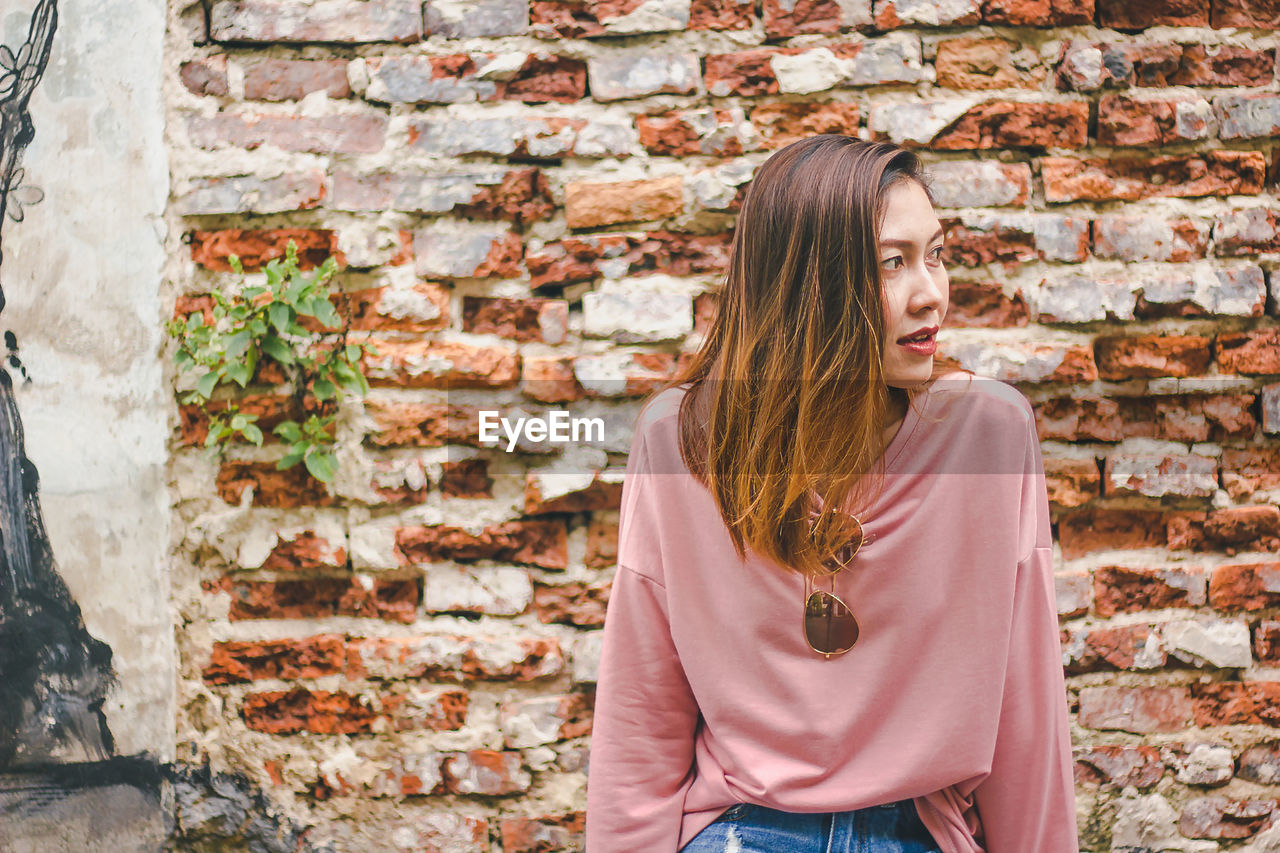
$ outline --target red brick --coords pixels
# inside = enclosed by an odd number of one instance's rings
[[[750,111],[750,121],[759,134],[762,147],[769,150],[778,149],[800,139],[817,134],[832,133],[847,135],[856,135],[860,126],[858,107],[856,103],[827,102],[819,103],[792,102],[757,103]]]
[[[1203,27],[1209,25],[1210,0],[1121,0],[1097,0],[1098,24],[1103,27],[1125,30],[1141,30],[1155,26],[1176,26]]]
[[[1107,214],[1095,219],[1092,226],[1094,253],[1099,257],[1116,258],[1126,261],[1156,260],[1161,261],[1184,262],[1206,257],[1210,230],[1200,221],[1188,218],[1180,218],[1163,221],[1154,227],[1150,217]]]
[[[1265,619],[1258,623],[1253,639],[1253,649],[1259,664],[1274,666],[1280,663],[1280,621]],[[1280,754],[1275,757],[1280,759]]]
[[[1217,362],[1221,371],[1227,373],[1252,374],[1280,374],[1280,328],[1273,327],[1244,332],[1219,333],[1216,342]]]
[[[249,63],[245,69],[244,84],[244,97],[249,100],[261,100],[275,102],[300,100],[312,92],[325,91],[328,97],[336,99],[349,98],[352,94],[347,75],[347,62],[343,60],[303,60],[262,58]]]
[[[724,30],[749,29],[754,21],[754,4],[748,0],[691,0],[689,30]]]
[[[247,395],[234,400],[238,412],[259,417],[255,424],[264,432],[264,444],[276,441],[270,430],[286,419],[301,420],[307,413],[294,397],[278,395]],[[180,429],[180,441],[187,446],[202,445],[208,436],[209,416],[206,411],[216,413],[227,409],[232,401],[210,401],[203,407],[196,405],[183,405],[179,407]],[[329,407],[314,407],[316,411],[324,411]],[[211,323],[211,317],[205,320]]]
[[[1029,321],[1028,307],[1021,290],[1016,290],[1012,296],[1007,295],[999,283],[958,280],[951,280],[949,306],[946,320],[948,327],[961,328],[984,327],[1005,328],[1026,326]]]
[[[195,262],[206,269],[230,272],[229,256],[237,255],[245,271],[257,271],[262,269],[268,261],[285,258],[287,243],[291,240],[296,244],[299,270],[310,270],[320,265],[330,256],[334,256],[339,266],[345,266],[345,257],[337,248],[337,234],[331,230],[292,228],[263,230],[231,229],[212,231],[193,231],[190,241],[192,257]]]
[[[478,408],[438,403],[420,403],[365,399],[365,413],[373,419],[375,432],[369,435],[366,442],[376,447],[396,447],[400,446],[437,447],[450,443],[459,443],[479,447]]]
[[[1073,675],[1094,672],[1138,669],[1143,671],[1166,666],[1167,658],[1158,632],[1152,625],[1122,625],[1106,627],[1080,629],[1067,645],[1071,652],[1071,659],[1066,665],[1066,674]],[[1140,655],[1142,659],[1142,666],[1134,667]]]
[[[1239,499],[1257,491],[1280,489],[1280,446],[1258,446],[1245,448],[1225,448],[1222,455],[1223,486],[1233,498]]]
[[[1033,147],[1078,148],[1087,145],[1089,108],[1087,102],[1043,103],[992,101],[971,108],[926,144],[932,150],[979,150],[997,148]]]
[[[183,62],[179,70],[179,76],[184,86],[194,94],[204,96],[226,96],[228,92],[227,59],[225,55],[221,54]]]
[[[771,65],[772,57],[779,54],[792,55],[802,52],[802,48],[786,49],[758,48],[729,54],[713,54],[706,57],[704,65],[704,82],[708,91],[715,96],[737,95],[747,97],[779,93],[778,82]]]
[[[1054,27],[1093,23],[1094,0],[987,0],[982,5],[982,22],[990,24],[999,24],[1017,26]]]
[[[1107,784],[1119,789],[1132,785],[1139,788],[1148,788],[1159,782],[1166,770],[1157,748],[1151,746],[1093,745],[1075,749],[1075,784]]]
[[[1082,509],[1063,515],[1059,522],[1059,541],[1065,558],[1070,559],[1101,550],[1164,547],[1183,549],[1201,546],[1195,526],[1204,519],[1204,512],[1163,512],[1156,510],[1103,509]]]
[[[1102,52],[1101,84],[1120,87],[1219,86],[1265,86],[1274,81],[1275,49],[1261,50],[1236,46],[1169,43],[1099,43],[1092,46]],[[1057,82],[1060,89],[1075,89],[1069,74],[1060,68]],[[1090,45],[1080,42],[1064,47],[1064,54]]]
[[[550,403],[569,402],[584,398],[585,392],[576,379],[573,356],[527,356],[523,359],[522,372],[522,393],[537,401]]]
[[[534,607],[540,621],[545,624],[555,623],[573,625],[579,627],[603,627],[611,584],[576,582],[554,585],[535,582]]]
[[[1230,839],[1249,838],[1273,823],[1271,816],[1277,804],[1276,799],[1237,799],[1224,796],[1207,796],[1190,800],[1183,808],[1178,824],[1178,832],[1186,838],[1225,838]]]
[[[346,568],[346,552],[343,544],[334,544],[310,531],[304,531],[291,538],[285,538],[277,534],[277,541],[260,568],[264,570],[277,571],[293,571]]]
[[[1211,135],[1205,120],[1193,125],[1184,119],[1181,123],[1178,119],[1178,104],[1183,103],[1195,103],[1195,99],[1181,98],[1157,99],[1142,99],[1121,95],[1106,95],[1100,99],[1098,106],[1097,141],[1099,145],[1120,146],[1160,146],[1201,139]]]
[[[1271,552],[1280,551],[1280,506],[1243,506],[1227,508],[1210,512],[1205,520],[1204,533],[1206,539],[1221,546],[1226,553],[1235,554],[1237,550]]]
[[[1210,606],[1220,610],[1256,610],[1274,607],[1280,604],[1280,563],[1252,563],[1217,566],[1209,577],[1208,589]]]
[[[455,754],[446,758],[443,765],[446,788],[452,793],[466,795],[500,796],[521,793],[530,788],[531,776],[524,770],[521,753],[514,751],[474,750],[468,752]]]
[[[641,145],[651,154],[674,156],[698,155],[739,156],[751,149],[752,137],[744,132],[746,117],[740,108],[683,110],[637,116],[635,121]]]
[[[252,506],[286,508],[310,506],[328,506],[334,504],[334,498],[321,481],[311,476],[304,466],[300,464],[282,471],[277,471],[273,462],[224,461],[217,474],[218,495],[227,503],[238,505],[246,488],[253,488]]]
[[[253,150],[265,145],[285,151],[322,154],[337,153],[375,153],[383,149],[387,127],[387,119],[379,115],[344,115],[308,116],[243,113],[218,113],[212,116],[190,116],[187,122],[188,133],[193,143],[201,148],[213,150],[231,147]]]
[[[343,673],[345,661],[344,639],[339,635],[327,634],[298,639],[267,641],[230,641],[214,643],[209,664],[203,669],[203,679],[210,684],[226,684],[264,679],[284,679],[315,678]]]
[[[1044,464],[1048,493],[1050,502],[1058,506],[1073,507],[1082,505],[1100,496],[1101,492],[1101,477],[1095,459],[1067,459],[1045,458]]]
[[[419,563],[445,560],[466,561],[489,559],[537,566],[554,570],[567,568],[567,529],[564,520],[528,520],[506,522],[488,527],[478,534],[469,533],[461,528],[442,525],[400,528],[396,533],[397,548],[404,563]]]
[[[1182,197],[1248,195],[1260,193],[1265,179],[1266,159],[1260,151],[1211,150],[1195,154],[1169,156],[1113,158],[1106,160],[1081,160],[1046,156],[1039,160],[1047,202],[1125,200],[1134,200],[1155,197]]]
[[[530,18],[533,34],[543,38],[577,38],[601,36],[608,33],[604,20],[623,16],[633,11],[641,4],[640,0],[530,0]]]
[[[232,597],[229,618],[233,621],[262,618],[285,619],[311,619],[329,616],[351,616],[409,623],[416,619],[418,602],[421,596],[419,582],[414,579],[382,579],[375,581],[370,590],[358,581],[341,578],[277,581],[235,581],[226,586]]]
[[[1087,395],[1051,398],[1035,406],[1039,435],[1045,440],[1118,442],[1126,438],[1152,438],[1174,441],[1199,442],[1252,436],[1257,423],[1250,410],[1255,400],[1253,394],[1225,395],[1182,395],[1104,398]]]
[[[1018,88],[1039,89],[1046,76],[1044,68],[1038,65],[1030,70],[1022,70],[1015,65],[1014,55],[1023,49],[1019,42],[1003,38],[966,38],[945,39],[938,43],[935,64],[937,85],[953,89],[976,90]]]
[[[373,638],[348,642],[347,677],[353,679],[369,678],[390,680],[423,679],[434,681],[530,681],[558,675],[565,669],[565,660],[558,639],[545,637],[501,637],[433,635],[427,636],[392,638]]]
[[[1210,338],[1190,335],[1150,335],[1120,336],[1096,337],[1094,344],[1094,354],[1100,378],[1111,380],[1162,376],[1185,377],[1205,374],[1210,361]]]
[[[563,494],[556,494],[549,498],[544,498],[542,493],[543,481],[539,471],[531,471],[526,474],[524,514],[530,516],[551,513],[572,513],[605,509],[619,509],[622,483],[603,480],[598,476],[585,486]]]
[[[451,462],[443,462],[440,483],[441,492],[447,497],[472,498],[493,498],[493,480],[488,473],[488,460],[480,457]]]
[[[1080,690],[1080,709],[1077,719],[1081,727],[1098,730],[1121,730],[1140,734],[1181,731],[1191,726],[1194,708],[1190,692],[1186,687],[1153,687],[1089,686]]]
[[[763,0],[763,12],[765,31],[768,37],[787,37],[807,33],[836,33],[842,30],[842,12],[840,4],[832,0],[785,0]]]
[[[1234,682],[1192,683],[1190,687],[1195,709],[1195,725],[1203,727],[1229,725],[1280,725],[1280,682]]]
[[[514,76],[501,85],[501,99],[531,103],[571,103],[586,97],[587,77],[587,64],[581,60],[559,56],[547,56],[535,54],[529,58]]]
[[[592,280],[602,275],[601,265],[607,261],[610,268],[625,266],[625,273],[630,275],[657,272],[678,276],[725,271],[733,233],[695,234],[662,231],[636,233],[583,235],[547,244],[541,250],[526,257],[531,284],[535,289]]]
[[[462,331],[475,334],[492,334],[521,342],[562,343],[567,333],[569,306],[566,300],[541,298],[525,299],[494,297],[463,296]]]
[[[1213,27],[1218,28],[1239,27],[1275,30],[1280,28],[1280,7],[1272,0],[1212,0],[1211,22]]]
[[[1252,207],[1227,212],[1218,216],[1213,227],[1216,254],[1227,256],[1250,255],[1259,253],[1280,251],[1280,214],[1273,210],[1259,207]]]
[[[565,215],[570,228],[588,228],[625,222],[633,222],[663,219],[679,215],[683,210],[683,182],[680,176],[673,175],[660,178],[601,183],[580,181],[570,182],[565,185]]]
[[[376,343],[377,354],[364,356],[364,372],[372,385],[445,389],[460,388],[500,388],[514,386],[519,378],[519,355],[513,350],[500,347],[475,346],[451,341],[428,340],[424,341],[393,341],[381,340]]]
[[[585,841],[585,812],[576,812],[558,816],[520,817],[503,819],[500,825],[502,853],[555,853],[559,851],[570,851],[583,849]]]
[[[352,734],[372,732],[380,721],[386,720],[392,730],[423,729],[438,731],[457,730],[465,723],[468,697],[464,690],[442,690],[427,703],[418,702],[410,711],[402,712],[406,704],[404,695],[388,694],[375,698],[338,691],[312,691],[300,688],[290,690],[247,694],[244,699],[242,714],[249,729],[274,734],[292,734],[303,732],[322,734]]]
[[[449,324],[450,288],[436,283],[418,281],[408,289],[384,287],[364,289],[339,293],[335,298],[340,314],[350,317],[350,329],[361,331],[429,332],[447,328]]]
[[[242,712],[246,725],[253,730],[273,734],[292,734],[305,731],[326,734],[351,734],[371,731],[378,714],[362,702],[360,697],[343,692],[317,691],[296,688],[289,691],[277,691],[249,694],[244,697]]]
[[[1097,568],[1093,572],[1095,612],[1100,616],[1107,617],[1120,613],[1127,613],[1173,607],[1192,608],[1204,605],[1206,584],[1203,571],[1196,569],[1142,569],[1115,566]]]
[[[616,513],[607,513],[597,512],[592,514],[587,533],[587,546],[584,562],[588,567],[603,568],[615,565],[617,560],[618,528],[618,518]]]

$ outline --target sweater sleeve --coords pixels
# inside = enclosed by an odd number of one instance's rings
[[[991,770],[975,790],[974,799],[981,820],[984,850],[988,853],[1075,853],[1079,850],[1069,721],[1055,598],[1051,532],[1041,453],[1033,422],[1029,426],[1021,519],[1021,540],[1033,542],[1030,552],[1017,563],[1010,638],[996,740]]]
[[[671,637],[665,588],[659,581],[631,565],[643,559],[657,560],[657,540],[639,541],[655,531],[660,496],[653,493],[664,477],[644,475],[643,452],[634,446],[624,485],[618,549],[619,564],[607,607],[595,703],[587,792],[586,848],[594,853],[676,853],[683,818],[684,797],[693,779],[694,741],[699,712]]]

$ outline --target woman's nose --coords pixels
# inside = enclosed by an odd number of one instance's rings
[[[936,276],[926,267],[922,266],[917,273],[912,291],[911,306],[916,312],[929,308],[935,308],[941,306],[945,297],[944,289],[948,284],[945,273],[941,276]]]

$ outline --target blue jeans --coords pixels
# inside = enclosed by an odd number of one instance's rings
[[[940,853],[938,846],[922,822],[912,799],[854,810],[832,813],[791,813],[745,803],[731,807],[681,849],[681,853]]]

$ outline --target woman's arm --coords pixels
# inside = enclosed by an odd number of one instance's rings
[[[593,853],[676,853],[682,821],[684,796],[693,776],[693,747],[698,711],[672,643],[666,620],[665,589],[652,580],[620,565],[612,587],[606,619],[590,749],[585,847]]]
[[[680,475],[674,474],[674,462],[655,470],[646,439],[647,429],[642,420],[629,455],[621,502],[617,569],[607,609],[595,704],[588,774],[586,846],[592,853],[676,853],[683,815],[684,796],[693,778],[694,740],[699,712],[672,639],[661,558],[664,512],[679,512]]]
[[[987,853],[1078,853],[1073,763],[1053,571],[1052,536],[1042,458],[1030,406],[1025,407],[1027,437],[1019,543],[1030,543],[1030,552],[1017,564],[1010,638],[992,770],[974,791]]]

